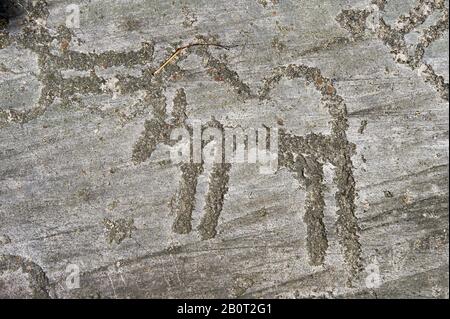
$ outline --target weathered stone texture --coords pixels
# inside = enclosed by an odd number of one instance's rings
[[[425,297],[448,298],[448,181],[448,63],[449,55],[448,0],[295,0],[181,1],[69,0],[21,1],[17,15],[0,24],[0,297],[71,298],[269,297],[282,298]],[[174,164],[169,159],[170,134],[175,127],[193,131],[193,120],[203,121],[202,131],[212,127],[279,128],[278,172],[264,175],[256,164]],[[68,289],[66,267],[72,263],[80,268],[80,288]],[[73,3],[80,7],[80,28],[67,23]]]

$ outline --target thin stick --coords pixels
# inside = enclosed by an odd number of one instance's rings
[[[192,43],[185,46],[177,48],[173,54],[167,59],[165,61],[157,70],[152,73],[152,75],[156,75],[161,72],[164,68],[166,66],[172,61],[184,50],[191,47],[196,46],[213,46],[221,48],[228,50],[231,48],[223,45],[207,43]]]
[[[27,9],[27,8],[23,6],[19,1],[17,4],[18,5],[24,9],[26,11],[27,15],[30,15],[30,13]]]

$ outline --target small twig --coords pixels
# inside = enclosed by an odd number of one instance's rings
[[[183,51],[191,47],[198,46],[213,46],[229,50],[230,48],[231,47],[218,44],[206,43],[192,43],[185,46],[177,48],[173,54],[167,59],[161,65],[157,70],[152,73],[152,75],[156,75],[161,72],[164,68],[166,66],[172,61]]]
[[[27,15],[30,15],[30,13],[25,6],[24,6],[19,2],[16,4],[19,5],[21,7],[23,7],[21,8],[25,10]]]

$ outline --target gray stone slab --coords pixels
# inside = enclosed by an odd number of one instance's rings
[[[306,0],[171,1],[77,0],[21,1],[22,13],[0,31],[0,297],[101,298],[318,298],[449,298],[448,275],[448,1],[438,0]],[[197,119],[205,126],[279,129],[278,171],[262,175],[259,165],[248,163],[214,164],[174,164],[169,155],[171,129],[183,127],[190,129]]]

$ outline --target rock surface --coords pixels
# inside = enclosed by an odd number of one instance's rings
[[[69,298],[264,298],[399,298],[449,298],[448,209],[448,43],[448,0],[294,0],[182,1],[154,0],[20,1],[2,2],[17,7],[13,15],[4,16],[0,31],[0,297]],[[262,175],[260,165],[249,163],[172,163],[170,133],[176,128],[185,128],[191,133],[196,120],[205,128],[278,128],[278,171]]]

